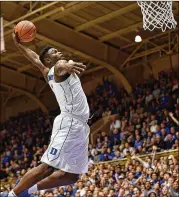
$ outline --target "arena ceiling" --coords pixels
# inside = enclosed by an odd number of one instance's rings
[[[1,92],[3,95],[3,103],[6,103],[8,99],[15,95],[15,96],[28,93],[33,97],[39,98],[44,91],[49,91],[48,86],[46,86],[42,77],[38,69],[32,66],[20,53],[15,46],[12,40],[12,30],[17,23],[22,20],[30,20],[37,26],[37,34],[35,40],[26,45],[38,52],[47,44],[55,46],[64,52],[67,58],[71,58],[77,61],[81,61],[87,64],[88,68],[82,80],[88,80],[88,75],[97,75],[103,71],[108,71],[123,77],[121,74],[124,70],[141,64],[141,60],[153,58],[160,53],[160,55],[168,55],[174,53],[178,53],[178,28],[174,30],[169,30],[162,34],[160,29],[152,32],[144,31],[142,27],[142,15],[139,7],[135,1],[130,1],[116,2],[114,1],[104,2],[24,2],[1,2],[1,12],[4,18],[4,31],[6,52],[1,55]],[[179,16],[178,12],[179,2],[173,2],[173,9],[175,18],[178,22]],[[137,32],[141,35],[143,42],[138,44],[133,41]],[[122,77],[122,82],[126,80]],[[131,88],[128,85],[128,90]]]

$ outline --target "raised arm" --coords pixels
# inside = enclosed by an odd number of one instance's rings
[[[33,64],[40,69],[40,70],[44,76],[46,80],[46,76],[49,70],[49,68],[45,67],[41,61],[40,62],[39,55],[35,53],[35,52],[30,49],[26,47],[21,44],[19,38],[18,40],[18,36],[14,33],[13,34],[13,39],[15,44],[26,58]]]
[[[172,112],[170,112],[169,115],[174,122],[178,125],[179,125],[179,121],[175,118]]]
[[[69,74],[73,74],[77,73],[75,74],[80,75],[84,72],[86,68],[86,66],[82,63],[75,62],[71,60],[68,61],[64,60],[60,60],[55,64],[54,68],[55,66],[55,74],[60,77],[61,76],[68,73]]]
[[[142,165],[146,168],[149,168],[151,166],[149,164],[137,156],[135,155],[131,157],[133,158],[131,159],[136,159],[137,160],[142,164],[144,164]]]
[[[153,146],[152,159],[152,165],[151,163],[152,167],[154,166],[154,162],[156,154],[156,152],[158,148],[157,146]]]

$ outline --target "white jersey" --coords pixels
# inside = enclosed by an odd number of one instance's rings
[[[88,105],[86,96],[82,88],[80,80],[78,76],[76,74],[75,76],[71,75],[64,81],[62,82],[56,83],[54,79],[54,67],[52,67],[49,72],[48,75],[48,81],[51,88],[55,95],[60,108],[61,112],[65,112],[68,113],[73,114],[80,117],[84,120],[88,120],[89,118],[89,107]]]

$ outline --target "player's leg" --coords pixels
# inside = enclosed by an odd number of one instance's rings
[[[15,194],[17,196],[27,189],[34,185],[38,182],[40,181],[54,172],[54,168],[44,163],[40,164],[39,166],[32,169],[27,172],[23,177],[21,181],[17,184],[13,190],[13,191]]]
[[[22,192],[20,196],[26,197],[33,193],[34,193],[41,190],[54,188],[57,187],[61,186],[68,185],[75,183],[78,180],[79,176],[78,174],[74,174],[65,172],[60,170],[58,170],[46,178],[45,178],[33,186],[31,187],[22,194]],[[16,196],[20,195],[19,194],[19,192],[22,188],[19,184],[18,187],[15,187],[13,191]],[[20,188],[19,190],[18,188],[19,186]],[[11,197],[11,196],[12,195],[8,196]]]
[[[57,171],[52,174],[46,178],[37,183],[37,189],[38,191],[41,190],[53,188],[61,186],[69,185],[74,183],[78,180],[79,176],[80,175],[76,174],[68,173],[60,170],[58,171]]]

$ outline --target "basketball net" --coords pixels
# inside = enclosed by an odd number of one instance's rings
[[[1,53],[5,52],[5,47],[4,36],[4,32],[3,21],[3,17],[1,17],[1,26],[0,30],[1,42],[1,46],[0,51]]]
[[[141,11],[143,15],[143,26],[144,30],[148,30],[153,31],[155,28],[162,29],[163,32],[166,31],[167,27],[169,29],[176,28],[177,23],[174,18],[172,10],[172,1],[137,1],[138,5],[141,7]]]

